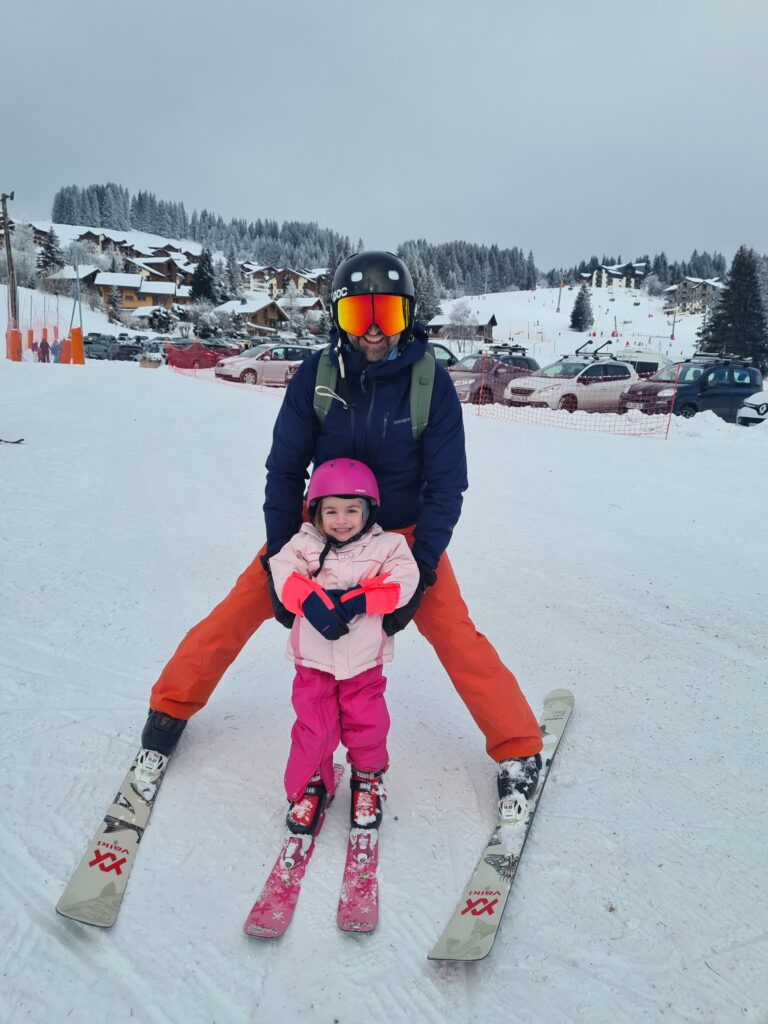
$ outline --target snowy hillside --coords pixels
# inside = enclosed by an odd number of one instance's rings
[[[668,442],[527,426],[466,414],[471,486],[449,551],[475,621],[496,645],[536,707],[552,687],[569,686],[577,700],[492,953],[475,967],[435,965],[425,958],[456,903],[493,822],[493,771],[479,734],[431,651],[413,628],[401,635],[388,673],[392,762],[380,853],[381,921],[373,936],[338,933],[335,912],[345,847],[348,795],[343,789],[322,832],[290,931],[277,944],[244,937],[241,925],[277,852],[285,806],[281,783],[292,716],[284,630],[271,622],[253,637],[206,707],[189,725],[163,785],[116,926],[108,933],[66,921],[52,910],[137,748],[151,684],[186,630],[222,598],[262,542],[263,468],[281,395],[117,362],[65,366],[1,363],[0,437],[25,437],[23,446],[0,445],[2,744],[0,787],[0,958],[3,1024],[72,1021],[87,1024],[253,1024],[270,1021],[352,1024],[514,1021],[518,1024],[764,1024],[768,1020],[766,854],[768,779],[763,707],[766,673],[767,428],[739,429],[707,415],[674,424]],[[530,299],[548,333],[552,315],[539,292]]]
[[[451,309],[458,303],[467,303],[479,323],[486,323],[495,315],[494,341],[523,345],[543,366],[557,355],[572,352],[588,338],[587,332],[575,332],[569,328],[571,313],[578,289],[537,288],[534,292],[522,291],[470,296],[441,302],[443,315],[450,317]],[[618,355],[626,345],[660,352],[672,360],[694,354],[697,332],[701,324],[701,315],[687,315],[673,323],[672,317],[664,313],[662,298],[650,296],[640,290],[591,288],[589,292],[594,318],[591,330],[595,332],[597,345],[609,340],[612,345],[604,350]]]

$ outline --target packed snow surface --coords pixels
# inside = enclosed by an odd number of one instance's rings
[[[0,446],[2,773],[0,777],[0,957],[3,1022],[245,1024],[249,1022],[516,1022],[520,1024],[765,1023],[768,1018],[766,667],[766,533],[768,426],[742,430],[708,415],[673,424],[668,441],[509,423],[466,410],[471,485],[449,550],[476,624],[495,643],[537,711],[550,688],[572,688],[575,705],[491,955],[477,965],[440,965],[426,961],[495,822],[495,772],[480,735],[430,648],[412,627],[399,636],[389,678],[391,769],[380,846],[381,923],[370,937],[342,934],[334,923],[346,848],[349,797],[345,785],[330,810],[289,931],[279,942],[246,938],[241,926],[278,852],[286,806],[281,782],[292,720],[284,631],[271,621],[254,635],[205,708],[188,726],[166,776],[115,927],[106,932],[64,920],[53,909],[138,748],[152,683],[186,630],[223,597],[263,541],[264,463],[281,394],[122,363],[88,363],[85,367],[0,363],[0,436],[26,442]]]

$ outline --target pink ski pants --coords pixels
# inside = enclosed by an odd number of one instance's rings
[[[332,759],[340,740],[347,749],[347,761],[361,771],[377,771],[387,767],[388,761],[386,742],[390,720],[384,696],[386,680],[379,665],[347,679],[339,680],[328,672],[297,665],[291,700],[297,717],[291,733],[291,746],[285,773],[285,788],[290,801],[301,798],[312,775],[319,771],[329,793],[334,791]]]

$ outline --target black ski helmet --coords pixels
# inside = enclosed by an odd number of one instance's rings
[[[407,297],[409,313],[407,323],[399,343],[400,348],[410,339],[414,319],[415,291],[411,274],[404,262],[391,252],[375,250],[356,253],[345,258],[338,266],[333,277],[331,293],[333,322],[342,336],[347,337],[338,327],[337,304],[339,299],[350,295],[389,294]]]

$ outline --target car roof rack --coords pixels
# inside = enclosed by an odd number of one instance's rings
[[[490,353],[521,355],[524,356],[527,354],[527,348],[518,344],[511,345],[508,343],[493,343],[487,348]]]
[[[574,356],[577,356],[581,358],[590,358],[597,362],[601,358],[612,357],[613,353],[605,353],[601,356],[598,354],[607,346],[609,346],[613,343],[609,340],[606,340],[594,350],[589,352],[582,352],[582,350],[593,343],[592,341],[587,341],[583,344],[575,351]]]
[[[681,360],[684,362],[738,362],[746,364],[750,364],[754,361],[751,356],[742,356],[737,354],[722,352],[696,352],[689,359]]]

